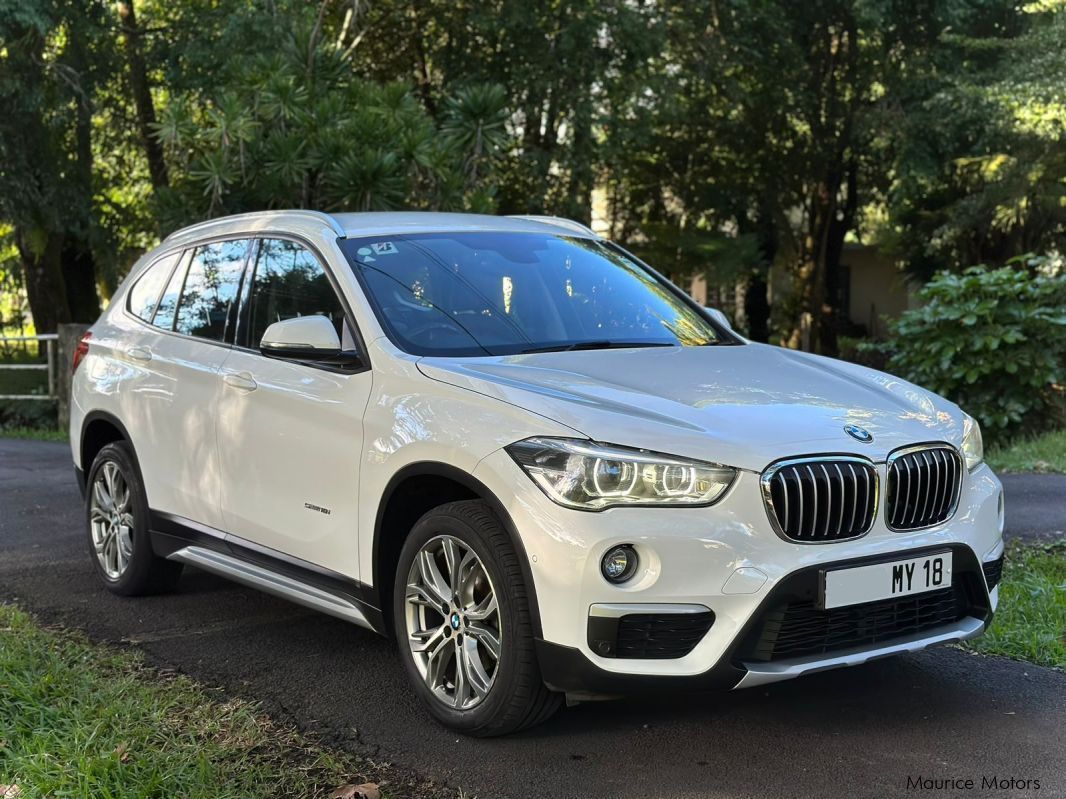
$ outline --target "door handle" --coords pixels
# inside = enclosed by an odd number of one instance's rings
[[[152,353],[147,347],[132,347],[127,350],[128,357],[133,360],[139,362],[148,362],[152,360]]]
[[[223,381],[231,387],[245,391],[251,391],[256,389],[258,385],[250,373],[246,371],[240,372],[228,372],[223,377]]]

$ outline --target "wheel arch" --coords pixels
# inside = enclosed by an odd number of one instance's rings
[[[375,517],[373,551],[373,599],[391,624],[391,597],[397,560],[404,541],[415,523],[425,512],[448,502],[466,499],[480,499],[487,504],[500,521],[515,550],[526,586],[534,635],[539,639],[543,635],[535,585],[526,549],[514,523],[502,502],[486,485],[469,473],[446,463],[431,461],[411,463],[393,475],[383,492]],[[454,494],[445,494],[401,512],[406,506],[402,502],[410,493],[410,488],[435,485],[441,488],[449,485],[459,490]],[[386,529],[398,521],[403,529],[399,532]]]
[[[93,461],[101,449],[108,444],[123,440],[130,448],[135,463],[140,470],[135,446],[126,428],[118,418],[106,411],[97,410],[89,412],[84,418],[81,427],[80,439],[78,443],[81,472],[87,476]]]

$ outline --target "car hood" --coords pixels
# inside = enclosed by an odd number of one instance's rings
[[[740,345],[575,351],[478,358],[422,358],[417,366],[427,377],[502,400],[566,425],[593,440],[701,459],[759,472],[779,458],[822,453],[856,453],[880,462],[893,448],[923,442],[942,440],[961,447],[963,414],[952,402],[893,376],[848,363],[766,345],[749,343]],[[861,426],[874,436],[870,444],[857,441],[843,431],[848,424]]]

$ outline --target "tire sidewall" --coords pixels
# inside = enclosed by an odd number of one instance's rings
[[[96,572],[108,589],[117,594],[127,594],[137,592],[148,573],[154,557],[148,530],[148,506],[143,483],[137,463],[128,445],[124,442],[114,442],[103,447],[94,460],[88,475],[84,510],[86,536],[92,561]],[[134,521],[134,528],[132,536],[132,555],[125,571],[116,579],[111,579],[104,571],[97,557],[93,543],[91,524],[91,506],[94,483],[101,468],[108,462],[113,462],[118,466],[130,490]]]
[[[400,555],[393,591],[393,626],[400,657],[421,701],[438,721],[453,729],[472,731],[489,724],[506,705],[518,672],[516,636],[527,634],[521,627],[515,602],[505,575],[496,558],[493,547],[480,530],[454,515],[437,509],[429,512],[411,529]],[[497,598],[501,627],[501,656],[489,695],[477,705],[467,710],[457,710],[446,705],[428,688],[416,665],[407,639],[405,592],[409,570],[416,554],[430,540],[446,535],[456,538],[475,552],[487,571]]]

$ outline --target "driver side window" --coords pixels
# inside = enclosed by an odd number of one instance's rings
[[[346,350],[354,348],[354,340],[347,328],[343,308],[322,266],[315,255],[299,243],[281,239],[263,239],[260,243],[249,298],[249,346],[257,348],[267,327],[274,322],[297,317],[316,315],[324,316],[332,322]]]

